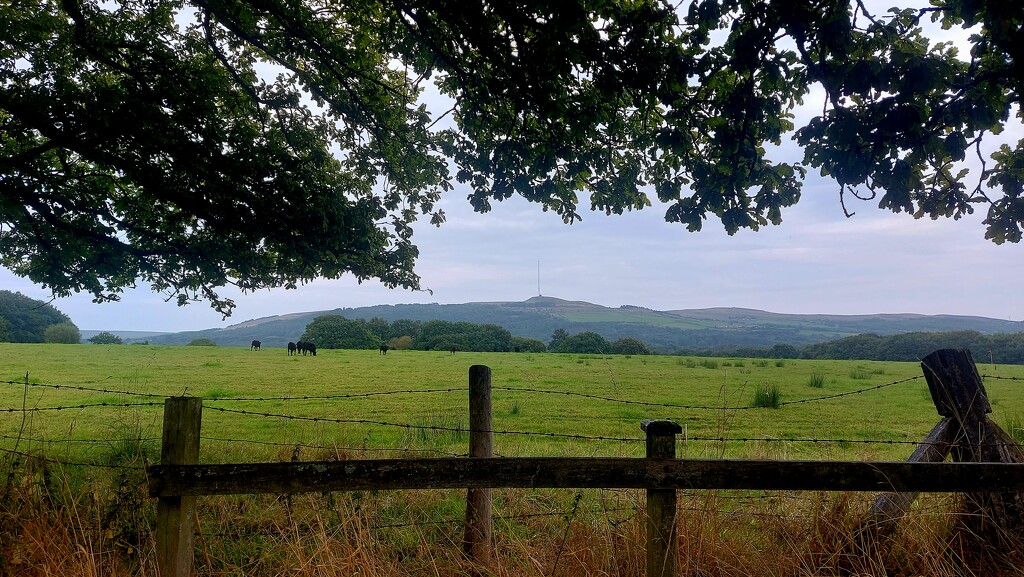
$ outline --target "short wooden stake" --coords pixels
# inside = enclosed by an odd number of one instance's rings
[[[195,515],[195,497],[190,496],[159,497],[156,532],[157,564],[160,577],[189,577],[192,568]],[[173,397],[165,400],[163,433],[160,465],[194,464],[198,462],[202,405],[202,399],[194,397]]]
[[[472,365],[469,370],[469,435],[469,457],[493,457],[493,447],[491,385],[491,368],[481,365]],[[492,488],[472,488],[467,490],[467,500],[464,545],[464,552],[479,565],[490,566],[492,553],[493,518],[492,513]]]
[[[647,577],[675,577],[677,564],[677,535],[676,520],[677,502],[675,489],[647,489]],[[671,420],[644,420],[641,425],[642,430],[646,432],[646,455],[648,459],[675,459],[676,435],[682,432],[681,426]]]

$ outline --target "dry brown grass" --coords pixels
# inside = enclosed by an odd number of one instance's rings
[[[208,497],[200,499],[193,573],[202,576],[435,576],[640,577],[645,573],[643,491],[508,490],[495,490],[495,560],[491,569],[476,567],[461,554],[462,491],[394,491],[273,496]],[[698,577],[754,576],[775,577],[875,576],[994,577],[1024,575],[1018,546],[985,547],[958,521],[956,496],[930,496],[921,500],[890,536],[869,542],[858,537],[858,524],[871,503],[871,495],[848,493],[774,493],[693,491],[679,493],[679,566],[682,575]],[[124,577],[155,574],[151,525],[153,505],[137,482],[140,471],[119,471],[78,482],[67,471],[36,461],[8,464],[0,497],[0,575]]]

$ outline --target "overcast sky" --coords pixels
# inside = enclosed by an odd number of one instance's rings
[[[869,314],[884,313],[963,314],[1015,320],[1024,319],[1020,287],[1024,286],[1024,269],[1018,266],[1024,246],[1012,244],[996,245],[984,239],[981,217],[933,221],[885,212],[868,203],[850,206],[858,214],[844,218],[834,183],[817,178],[808,180],[801,203],[784,213],[783,225],[727,236],[717,222],[707,221],[704,232],[688,233],[683,226],[665,223],[659,206],[619,216],[588,212],[581,223],[565,226],[558,217],[522,200],[498,204],[490,214],[474,214],[465,200],[466,190],[457,188],[442,202],[449,221],[439,229],[423,225],[416,233],[421,253],[417,269],[430,293],[387,289],[374,282],[358,284],[349,279],[313,282],[296,290],[281,289],[233,295],[238,308],[227,321],[203,303],[181,307],[146,289],[126,292],[121,303],[94,304],[84,294],[52,302],[82,329],[178,331],[217,327],[269,315],[381,304],[437,302],[520,301],[539,294],[615,307],[628,303],[660,310],[713,307],[745,307],[785,313]],[[50,293],[2,269],[0,287],[46,300]]]
[[[218,327],[271,315],[381,304],[521,301],[539,294],[615,307],[628,303],[660,310],[714,307],[744,307],[783,313],[865,314],[882,313],[958,314],[1024,320],[1020,286],[1024,286],[1024,269],[1018,266],[1024,246],[1013,244],[998,246],[984,239],[984,205],[975,215],[958,221],[919,219],[878,209],[876,203],[847,201],[855,216],[846,219],[838,200],[838,186],[810,169],[800,203],[783,212],[783,223],[754,232],[745,229],[730,238],[717,221],[707,221],[700,233],[688,233],[683,225],[665,223],[663,206],[617,216],[587,211],[582,222],[565,226],[558,216],[520,199],[497,203],[489,214],[474,214],[466,200],[468,189],[457,185],[440,203],[449,220],[438,229],[423,221],[413,237],[421,252],[416,269],[429,293],[387,289],[374,282],[359,284],[350,279],[320,280],[293,290],[279,289],[246,294],[223,289],[238,304],[233,316],[226,320],[202,302],[181,307],[145,287],[124,293],[121,303],[94,304],[86,294],[51,302],[83,330],[182,331]],[[49,301],[49,292],[0,268],[0,287]],[[788,141],[772,153],[776,161],[800,161],[803,153]],[[1017,125],[1003,133],[1001,140],[1015,143],[1024,133]],[[810,97],[807,106],[820,110],[820,99]]]

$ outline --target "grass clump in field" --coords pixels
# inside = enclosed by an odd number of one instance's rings
[[[777,409],[781,404],[782,397],[779,388],[775,385],[759,385],[755,390],[751,406],[761,408],[772,408]]]
[[[871,373],[865,369],[861,367],[856,367],[851,369],[849,373],[849,378],[856,380],[866,380],[871,378]]]
[[[823,388],[825,384],[825,376],[820,373],[812,373],[808,381],[808,386],[815,388]]]

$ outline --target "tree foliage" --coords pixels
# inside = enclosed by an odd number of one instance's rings
[[[47,303],[26,296],[19,293],[4,290],[0,290],[0,337],[6,334],[8,338],[2,340],[13,342],[46,342],[45,333],[48,327],[53,325],[72,322],[69,317]]]
[[[512,350],[513,337],[509,331],[498,325],[435,320],[422,323],[419,333],[412,341],[412,348],[420,350],[448,350],[453,347],[461,351],[496,352],[508,352]]]
[[[48,343],[67,344],[79,344],[81,340],[81,334],[77,326],[70,322],[65,322],[54,324],[47,327],[44,331],[44,342]]]
[[[843,205],[852,196],[874,199],[882,208],[923,217],[960,217],[980,206],[987,211],[985,235],[995,242],[1020,241],[1024,210],[1024,142],[987,148],[992,135],[1019,118],[1024,90],[1024,3],[989,0],[935,0],[930,7],[869,12],[860,0],[694,0],[477,2],[452,6],[438,0],[324,3],[307,0],[166,0],[118,2],[29,0],[0,5],[0,263],[61,295],[84,291],[108,301],[140,279],[184,302],[205,298],[226,315],[234,304],[216,293],[227,284],[250,290],[348,275],[418,289],[412,232],[416,219],[445,220],[436,203],[455,180],[468,186],[471,206],[482,212],[517,194],[573,223],[584,206],[611,214],[650,206],[649,194],[666,206],[665,218],[696,232],[706,220],[719,220],[728,232],[780,223],[783,209],[796,203],[808,168],[836,179]],[[948,29],[971,30],[968,50],[930,40],[921,29],[930,20]],[[791,132],[804,151],[802,162],[777,162],[767,152]],[[451,101],[451,109],[428,110],[420,97],[430,81]],[[807,98],[821,94],[820,111],[798,128],[793,111]]]
[[[97,344],[123,344],[123,339],[116,335],[107,331],[103,331],[87,339],[90,343]]]
[[[361,319],[351,320],[339,315],[324,315],[315,318],[307,327],[300,340],[311,342],[315,343],[319,349],[371,349],[376,348],[382,343],[382,338],[372,332],[367,321]]]
[[[610,349],[612,353],[626,355],[649,355],[652,353],[644,342],[634,338],[625,337],[612,342]]]
[[[604,337],[597,333],[589,331],[584,331],[564,338],[555,345],[549,348],[550,352],[563,353],[590,354],[604,354],[612,352],[612,346]]]
[[[524,337],[512,336],[512,351],[515,352],[541,353],[546,352],[547,348],[544,342],[539,340]]]

